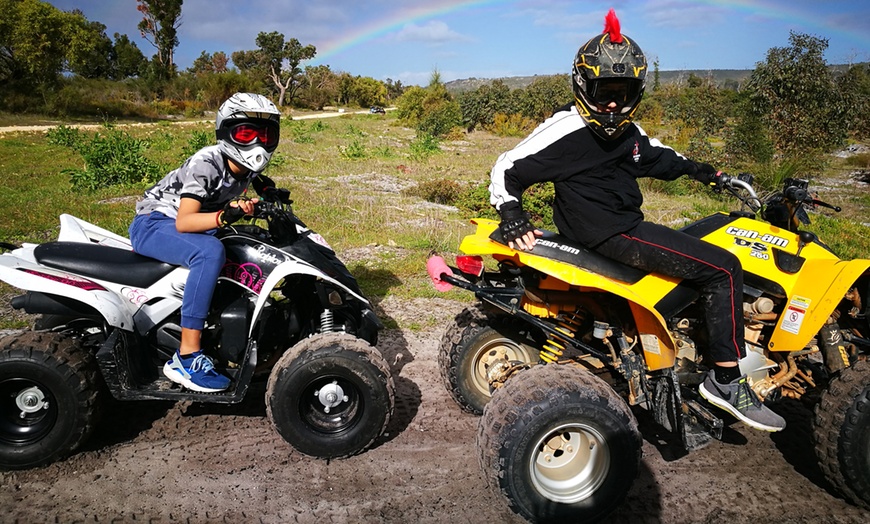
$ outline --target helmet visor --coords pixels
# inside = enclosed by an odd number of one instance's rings
[[[249,123],[243,123],[229,128],[229,136],[230,140],[239,145],[246,146],[258,140],[267,148],[273,148],[277,146],[279,139],[279,131],[277,126],[263,125],[256,125]]]
[[[591,100],[599,106],[605,107],[614,102],[618,107],[623,107],[634,102],[637,97],[640,93],[642,83],[638,80],[621,78],[604,78],[590,81],[588,93]]]

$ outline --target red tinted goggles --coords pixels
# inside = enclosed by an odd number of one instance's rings
[[[247,123],[237,125],[229,129],[229,138],[234,142],[240,145],[248,145],[258,140],[269,149],[277,146],[280,137],[279,128],[271,126],[261,126]]]

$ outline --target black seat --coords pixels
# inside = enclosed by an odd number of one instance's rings
[[[58,242],[43,243],[34,249],[34,256],[38,263],[47,267],[68,271],[75,274],[140,287],[148,287],[171,272],[175,266],[123,249],[94,244],[75,242]]]
[[[631,284],[635,283],[645,276],[647,272],[627,265],[600,254],[566,237],[551,231],[543,230],[544,235],[538,238],[534,247],[529,253],[547,258],[556,260],[614,279]],[[503,245],[507,245],[499,228],[490,235],[490,239]]]

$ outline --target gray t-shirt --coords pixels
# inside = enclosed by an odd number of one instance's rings
[[[187,159],[179,168],[172,171],[144,193],[144,198],[136,203],[136,215],[159,212],[171,218],[177,218],[181,198],[192,198],[201,202],[201,212],[213,212],[222,209],[227,202],[245,192],[251,179],[260,174],[252,171],[244,180],[240,181],[233,177],[226,160],[216,144],[203,148]]]

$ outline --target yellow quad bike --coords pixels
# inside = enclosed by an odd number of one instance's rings
[[[475,218],[476,232],[463,239],[455,268],[433,256],[426,265],[438,290],[456,286],[474,292],[479,302],[459,314],[442,337],[439,360],[443,381],[456,402],[466,411],[481,414],[478,435],[480,462],[489,485],[519,514],[532,521],[594,521],[605,517],[622,501],[637,473],[641,454],[641,438],[631,406],[648,410],[652,419],[679,437],[687,450],[698,449],[714,438],[721,439],[726,413],[707,404],[696,391],[710,365],[697,349],[707,343],[698,293],[672,278],[635,269],[604,257],[558,234],[546,231],[531,251],[523,252],[506,247],[495,221]],[[813,233],[798,228],[809,221],[806,206],[837,208],[811,197],[806,181],[792,179],[762,203],[753,189],[751,176],[727,177],[722,187],[742,201],[749,210],[715,214],[684,227],[682,231],[737,254],[744,268],[744,316],[747,357],[739,363],[757,395],[767,403],[787,398],[816,402],[814,430],[818,460],[829,481],[851,502],[870,509],[870,328],[866,298],[870,292],[870,260],[841,260]],[[486,270],[483,256],[497,261],[497,271]]]

